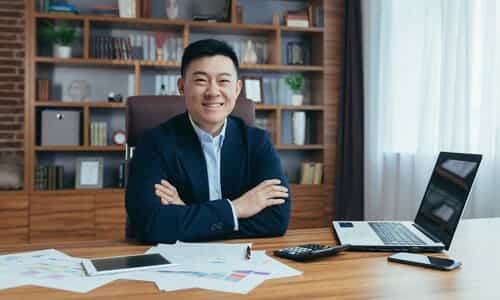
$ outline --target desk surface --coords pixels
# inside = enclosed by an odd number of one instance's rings
[[[106,285],[86,294],[82,294],[37,287],[21,287],[0,291],[0,299],[122,299],[233,299],[239,297],[250,299],[481,299],[500,299],[500,239],[498,238],[500,230],[500,218],[487,219],[463,220],[460,225],[448,255],[462,261],[463,265],[460,269],[449,272],[439,271],[387,262],[388,253],[346,252],[337,256],[307,263],[298,263],[282,260],[293,267],[305,272],[301,276],[266,281],[245,296],[195,289],[172,292],[160,292],[153,283],[119,280]],[[148,246],[131,245],[121,241],[93,241],[89,242],[46,244],[11,245],[0,246],[0,253],[6,253],[49,248],[55,248],[73,256],[88,257],[133,254],[142,253]],[[251,240],[257,250],[266,250],[269,255],[273,249],[305,243],[316,243],[332,244],[336,242],[331,228],[291,230],[283,237]]]

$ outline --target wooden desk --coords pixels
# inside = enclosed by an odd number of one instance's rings
[[[241,297],[248,299],[478,299],[500,299],[500,239],[498,238],[500,230],[500,218],[486,219],[464,220],[460,225],[450,252],[451,256],[464,262],[462,268],[449,272],[438,271],[387,262],[388,253],[347,252],[336,257],[332,257],[309,263],[285,262],[293,267],[304,271],[303,276],[271,280],[265,282],[245,296],[196,289],[173,292],[160,292],[153,283],[120,280],[109,284],[86,294],[81,294],[36,287],[21,287],[0,291],[0,299],[122,299],[233,299]],[[118,241],[63,243],[56,245],[40,244],[1,246],[2,253],[40,249],[54,247],[70,255],[84,257],[119,255],[142,253],[148,246],[131,245]],[[292,230],[284,237],[252,240],[255,249],[265,249],[268,253],[277,248],[312,242],[331,244],[335,242],[331,228]]]

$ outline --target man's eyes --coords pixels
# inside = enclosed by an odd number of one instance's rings
[[[204,83],[208,82],[208,80],[203,78],[197,78],[196,77],[195,82],[200,83]],[[226,84],[231,82],[230,80],[226,79],[221,79],[217,81],[220,83]]]

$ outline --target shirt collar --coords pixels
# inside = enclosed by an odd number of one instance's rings
[[[221,146],[224,140],[225,135],[226,131],[227,122],[227,118],[225,118],[223,126],[219,134],[215,136],[213,136],[199,127],[193,120],[190,114],[188,112],[189,119],[193,127],[196,134],[201,142],[211,142],[215,141],[219,139],[219,146]]]

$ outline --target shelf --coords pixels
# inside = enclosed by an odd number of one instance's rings
[[[312,72],[322,72],[324,68],[322,66],[306,65],[292,65],[270,64],[241,64],[239,69],[248,70],[271,71],[283,71]]]
[[[38,195],[61,194],[81,194],[82,192],[95,193],[117,193],[124,192],[124,189],[120,188],[103,188],[99,189],[69,189],[47,190],[36,190],[31,193],[31,194]]]
[[[35,107],[42,107],[73,108],[82,108],[86,107],[93,108],[125,108],[127,107],[126,103],[101,102],[73,102],[53,101],[35,101]]]
[[[299,184],[295,183],[293,184],[289,184],[290,188],[294,189],[299,188],[313,188],[324,187],[324,184]]]
[[[118,152],[123,151],[125,151],[125,146],[123,145],[110,145],[108,146],[35,146],[35,151],[41,152],[44,151],[61,151],[76,152],[105,151],[111,152],[114,151]]]
[[[23,190],[0,190],[0,197],[1,195],[8,196],[23,196],[27,194],[27,192]]]
[[[296,27],[284,26],[280,26],[280,29],[285,32],[300,32],[309,33],[307,32],[316,33],[322,33],[324,32],[324,28],[322,27]]]
[[[102,65],[123,66],[135,66],[135,61],[129,60],[112,60],[104,59],[86,58],[88,59],[82,58],[66,58],[44,57],[35,57],[35,62],[37,63],[72,64]]]
[[[70,20],[77,21],[104,22],[113,23],[153,25],[167,25],[180,27],[185,26],[192,27],[195,31],[208,29],[212,32],[217,32],[217,29],[221,29],[221,32],[239,32],[246,31],[250,33],[257,31],[262,32],[279,30],[289,32],[301,32],[324,33],[324,27],[294,27],[270,24],[251,24],[223,22],[212,22],[185,20],[172,20],[156,18],[123,18],[116,16],[81,15],[60,14],[48,13],[35,13],[35,18],[40,19],[47,19]]]
[[[281,145],[276,145],[276,149],[279,150],[323,150],[324,146],[320,144],[316,144],[300,145],[287,145],[279,144]]]
[[[100,65],[123,66],[134,66],[137,64],[140,66],[167,67],[176,68],[180,68],[180,63],[176,62],[141,61],[129,60],[112,60],[108,59],[84,58],[65,58],[43,57],[36,57],[34,61],[38,63],[69,64]],[[246,70],[275,71],[292,71],[315,72],[322,72],[324,68],[322,66],[308,65],[291,65],[269,64],[241,64],[239,69]]]
[[[275,105],[257,104],[256,106],[256,110],[266,111],[267,110],[283,110],[302,111],[323,111],[324,109],[325,108],[321,105]]]

